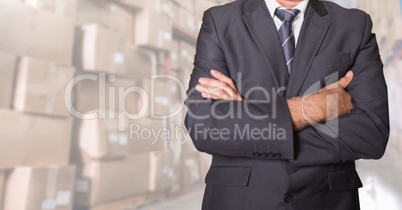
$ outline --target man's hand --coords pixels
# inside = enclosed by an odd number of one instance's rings
[[[322,123],[331,120],[348,113],[352,110],[352,98],[344,89],[349,85],[353,78],[353,72],[349,71],[345,76],[338,81],[323,88],[320,92],[305,96],[291,98],[287,100],[289,108],[293,126],[296,131],[300,131],[311,125],[312,122]],[[243,100],[236,87],[232,79],[226,76],[220,72],[215,70],[211,70],[211,74],[217,79],[203,78],[199,78],[199,83],[196,87],[196,90],[201,93],[202,97],[206,98],[210,98],[218,100]]]
[[[196,90],[201,93],[202,97],[206,98],[210,98],[218,100],[239,100],[239,101],[243,100],[243,99],[239,93],[232,79],[226,76],[220,72],[215,70],[211,70],[211,74],[217,79],[204,78],[200,78],[199,80],[199,84],[196,86]]]
[[[292,120],[293,126],[295,130],[300,131],[309,126],[313,122],[322,123],[327,121],[332,120],[340,116],[345,114],[350,113],[353,107],[352,102],[352,97],[344,89],[349,85],[353,78],[353,72],[349,71],[346,76],[342,78],[338,81],[325,87],[319,92],[311,95],[299,97],[292,98],[287,100]]]

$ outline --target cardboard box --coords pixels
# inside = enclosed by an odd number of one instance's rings
[[[176,15],[174,9],[175,3],[170,0],[161,0],[161,3],[160,12],[165,13],[169,18],[174,19]]]
[[[64,165],[68,163],[70,150],[71,120],[63,118],[51,118],[39,116],[33,116],[14,111],[6,110],[0,110],[0,145],[8,145],[0,147],[0,169],[8,169],[20,166],[33,166],[56,165]]]
[[[192,71],[194,67],[193,62],[194,64],[194,58],[196,50],[195,51],[195,46],[183,41],[182,40],[179,44],[179,68],[183,71],[187,71],[191,72]]]
[[[197,30],[195,31],[199,31],[200,27],[201,28],[203,16],[205,11],[210,8],[217,5],[218,4],[212,1],[204,0],[206,1],[195,1],[195,18]]]
[[[111,1],[107,0],[79,0],[78,4],[77,25],[80,26],[90,24],[98,24],[104,27],[114,31],[121,35],[125,40],[132,43],[133,41],[133,29],[134,19],[133,15],[130,11]]]
[[[160,10],[161,4],[161,0],[146,0],[148,1],[140,0],[115,0],[122,4],[131,8],[135,10],[145,9],[149,9],[149,8],[157,10]]]
[[[147,106],[148,108],[147,116],[159,118],[167,118],[171,113],[171,90],[172,84],[169,83],[171,82],[169,79],[162,77],[151,79],[146,79],[142,80],[142,84],[141,86],[144,90],[148,96],[148,100],[145,104],[143,100],[139,101],[139,107]]]
[[[186,139],[186,141],[182,142],[181,157],[182,158],[193,158],[198,156],[200,152],[198,151],[194,145],[195,144],[191,141],[191,137],[190,139]]]
[[[75,46],[74,64],[76,65],[78,69],[91,72],[105,72],[111,74],[124,75],[126,71],[125,42],[121,35],[98,24],[88,24],[77,29],[77,36]]]
[[[195,9],[194,6],[195,8],[194,2],[196,1],[192,0],[172,0],[182,8],[188,11],[189,12],[194,13]]]
[[[398,45],[397,44],[402,42],[402,31],[400,27],[402,23],[402,17],[400,16],[394,16],[392,20],[393,22],[391,28],[392,26],[392,30],[391,31],[392,35],[390,36],[394,37],[393,41],[395,42],[391,44],[395,45],[394,46],[394,47]]]
[[[85,165],[79,177],[76,181],[75,190],[75,206],[85,207],[94,206],[129,197],[142,193],[147,192],[149,179],[149,156],[148,152],[143,154],[133,155],[121,160],[102,162],[94,161]]]
[[[156,151],[150,152],[150,169],[149,190],[152,192],[165,190],[172,186],[178,179],[177,175],[175,169],[174,171],[173,156],[172,151],[168,150],[162,150],[160,151]]]
[[[212,7],[217,5],[216,3],[208,0],[203,0],[205,1],[194,1],[195,6],[195,16],[197,21],[202,21],[203,15],[206,10]]]
[[[159,55],[159,59],[158,63],[160,67],[161,65],[163,68],[161,72],[165,73],[169,73],[173,70],[175,70],[179,69],[179,42],[176,40],[172,40],[171,46],[172,46],[170,50],[167,52],[160,52]]]
[[[74,73],[74,68],[53,63],[37,59],[26,57],[22,57],[18,65],[15,94],[14,93],[13,108],[16,110],[30,113],[51,115],[54,116],[69,116],[69,113],[66,107],[65,100],[65,89],[67,85],[73,77]]]
[[[156,72],[157,65],[156,61],[155,54],[145,49],[140,48],[133,45],[127,44],[126,45],[126,50],[125,54],[127,58],[126,66],[126,76],[129,78],[137,80],[146,79],[150,79],[152,75]]]
[[[20,2],[16,1],[0,1],[1,14],[0,23],[1,38],[0,41],[0,51],[16,55],[33,57],[54,62],[60,64],[71,65],[72,57],[73,40],[74,32],[74,22],[72,19],[66,18],[41,10],[35,9]]]
[[[77,6],[77,0],[22,0],[24,3],[34,8],[43,10],[54,13],[60,16],[70,18],[75,18]]]
[[[167,78],[167,81],[169,85],[170,98],[171,102],[170,106],[172,114],[176,113],[181,109],[185,107],[184,102],[187,97],[186,91],[187,91],[186,85],[189,85],[183,82],[180,74],[178,70],[172,70],[169,74]]]
[[[179,49],[179,43],[178,41],[174,41],[172,44],[172,47],[170,53],[171,65],[171,69],[179,69],[179,51],[180,47]]]
[[[171,132],[174,133],[174,137],[169,143],[169,148],[173,150],[174,154],[174,163],[177,163],[183,159],[194,158],[198,157],[200,152],[198,151],[194,145],[193,141],[192,141],[184,124],[185,115],[187,110],[183,108],[180,113],[169,119],[170,127]]]
[[[12,171],[8,179],[6,189],[6,194],[4,202],[4,210],[34,210],[43,209],[66,210],[72,210],[73,189],[75,174],[75,166],[49,166],[47,167],[18,167]]]
[[[192,68],[191,70],[181,70],[177,73],[179,73],[179,78],[182,84],[184,85],[184,89],[187,90],[189,89],[189,84],[192,72]],[[195,91],[197,90],[192,90]]]
[[[190,34],[195,37],[197,34],[199,28],[198,27],[197,22],[195,18],[194,12],[191,12],[177,5],[176,4],[173,8],[174,12],[174,25],[179,28],[179,29],[185,33]]]
[[[6,177],[6,172],[1,170],[0,171],[0,210],[3,210],[3,205],[4,191],[6,178],[5,175]]]
[[[114,74],[139,80],[143,78],[149,78],[156,68],[156,58],[153,58],[154,54],[144,49],[139,48],[131,44],[126,43],[119,34],[104,27],[97,24],[92,24],[83,26],[77,30],[77,37],[75,45],[75,51],[74,62],[79,69],[88,72],[104,72],[110,74]]]
[[[17,57],[13,55],[5,53],[0,52],[0,73],[1,77],[0,88],[0,108],[7,108],[7,109],[11,107],[11,103],[13,90],[13,85],[15,77],[14,78],[17,59]]]
[[[100,118],[92,120],[82,120],[80,124],[79,133],[80,133],[79,140],[79,147],[82,154],[85,159],[104,160],[122,157],[128,155],[128,131],[119,131],[119,125],[118,119],[98,119]]]
[[[164,13],[159,12],[153,9],[145,9],[136,13],[135,18],[135,36],[134,40],[136,45],[153,49],[167,51],[171,49],[172,33],[173,25],[173,21]]]
[[[95,113],[102,117],[108,116],[107,113],[115,113],[117,117],[121,111],[123,114],[126,109],[128,113],[137,114],[139,109],[138,102],[140,96],[139,92],[130,91],[138,86],[136,81],[131,79],[121,79],[111,75],[100,74],[91,76],[96,80],[87,79],[81,80],[76,83],[73,90],[75,94],[74,105],[74,109],[81,114],[77,115]],[[125,110],[119,105],[126,106]]]
[[[185,188],[190,186],[201,182],[202,181],[201,176],[200,170],[199,159],[197,158],[190,158],[188,159],[184,159],[182,163],[181,170],[182,168],[181,175],[181,184],[182,188]]]
[[[132,9],[136,12],[143,9],[151,9],[161,13],[165,13],[168,17],[172,19],[174,16],[174,14],[172,10],[172,7],[175,3],[170,0],[146,0],[148,1],[140,0],[114,0],[117,2],[121,3],[123,6],[128,7]]]
[[[159,120],[147,118],[143,118],[136,120],[129,120],[129,154],[137,154],[166,149],[167,145],[167,141],[169,140],[169,133],[167,129],[166,120]]]

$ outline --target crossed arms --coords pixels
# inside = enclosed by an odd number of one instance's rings
[[[196,147],[200,151],[215,155],[256,158],[255,152],[281,154],[275,159],[289,160],[297,166],[333,164],[360,159],[380,159],[385,151],[389,133],[387,90],[382,70],[383,66],[378,53],[378,48],[374,36],[371,32],[372,24],[370,19],[367,15],[365,34],[351,72],[337,82],[324,88],[320,92],[303,97],[287,98],[278,95],[271,101],[257,103],[243,98],[237,91],[235,84],[230,78],[221,73],[229,72],[225,63],[225,57],[220,44],[211,15],[205,13],[197,45],[197,50],[186,103],[189,110],[185,120],[185,124]],[[255,130],[264,130],[269,123],[283,129],[286,135],[286,141],[258,140],[246,135],[241,140],[221,140],[196,132],[198,125],[219,130],[229,129],[229,133],[234,132],[233,126]],[[325,123],[329,131],[337,135],[329,135],[316,127],[311,125],[311,121]],[[330,101],[326,99],[331,95],[338,95]],[[214,115],[228,117],[210,117]]]

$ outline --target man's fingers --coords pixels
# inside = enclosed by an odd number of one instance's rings
[[[237,89],[234,84],[232,79],[228,77],[222,73],[216,70],[212,70],[210,71],[212,75],[213,76],[220,81],[224,82],[230,86],[233,90],[237,90]]]
[[[201,95],[205,98],[211,98],[219,100],[219,99],[228,100],[243,100],[241,96],[238,95],[235,91],[228,87],[216,87],[218,88],[205,86],[199,84],[199,85],[196,86],[196,90],[201,93]]]
[[[221,88],[217,88],[200,85],[197,85],[196,88],[197,91],[201,93],[204,98],[222,99],[229,99],[230,97],[231,96],[227,93],[232,91],[229,89],[225,90]],[[206,95],[207,97],[204,96]]]
[[[352,71],[348,71],[346,75],[342,78],[340,79],[338,83],[340,84],[338,85],[344,89],[347,87],[348,87],[352,80],[354,75]]]
[[[201,93],[202,97],[207,98],[211,98],[219,100],[219,99],[228,100],[243,100],[241,96],[238,93],[235,85],[234,84],[232,79],[226,76],[220,72],[215,70],[211,70],[211,74],[217,79],[206,78],[206,77],[198,79],[199,84],[196,86],[196,90]]]
[[[204,85],[202,86],[217,87],[221,87],[228,86],[228,84],[226,84],[226,83],[215,79],[207,78],[200,78],[199,80],[199,84]]]

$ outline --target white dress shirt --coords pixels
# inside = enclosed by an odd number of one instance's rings
[[[295,38],[295,43],[297,46],[298,39],[304,19],[305,12],[307,8],[309,1],[310,0],[303,0],[295,7],[291,9],[296,9],[300,10],[300,12],[296,18],[293,21],[292,25],[293,31]],[[282,25],[282,21],[277,17],[275,16],[275,12],[277,8],[281,9],[285,9],[275,0],[265,0],[266,3],[270,13],[277,28],[278,31],[281,25]]]

